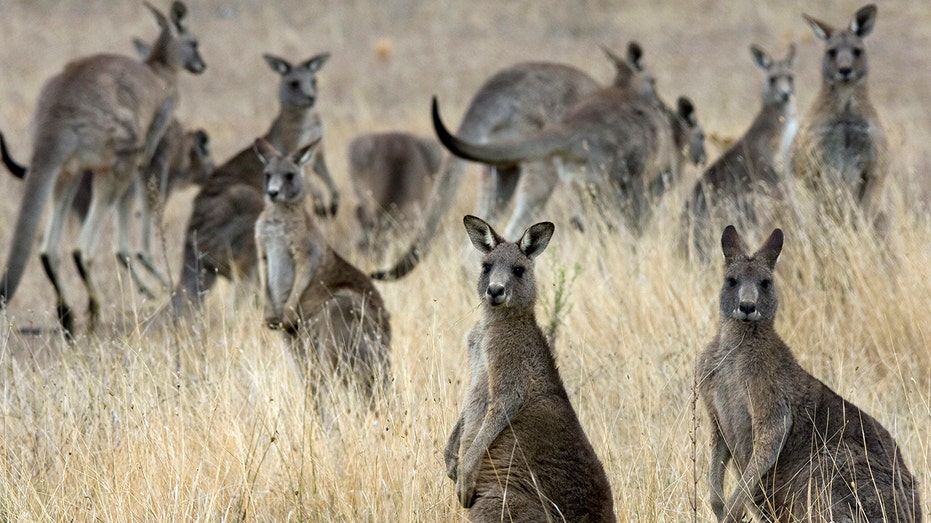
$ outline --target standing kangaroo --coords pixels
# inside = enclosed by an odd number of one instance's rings
[[[264,167],[265,207],[256,222],[254,232],[261,284],[266,300],[266,322],[270,327],[284,329],[297,366],[312,390],[325,385],[332,374],[353,381],[367,397],[371,397],[377,388],[384,385],[388,377],[390,336],[389,316],[379,293],[367,276],[332,250],[306,210],[302,169],[311,160],[320,144],[320,138],[289,156],[282,155],[266,140],[260,138],[255,141],[255,150]]]
[[[471,242],[484,255],[477,289],[482,303],[482,319],[469,331],[468,342],[471,378],[463,409],[451,433],[445,452],[448,476],[456,482],[456,493],[462,506],[470,509],[468,519],[474,522],[494,522],[513,519],[524,521],[615,521],[611,489],[602,466],[577,418],[561,379],[552,352],[535,319],[536,289],[533,272],[533,260],[546,248],[554,231],[553,223],[545,222],[530,226],[517,242],[506,242],[484,220],[468,215],[463,220]]]
[[[817,37],[825,42],[826,48],[822,63],[822,83],[821,88],[802,124],[792,148],[791,159],[792,170],[802,181],[820,192],[828,205],[843,208],[848,201],[856,204],[870,218],[875,217],[886,176],[886,140],[883,127],[869,97],[867,81],[867,57],[863,39],[871,32],[875,23],[877,7],[871,4],[857,10],[847,29],[838,30],[807,15],[803,15]]]
[[[587,74],[571,66],[546,62],[524,62],[501,70],[486,81],[472,99],[457,132],[457,136],[474,143],[497,142],[522,136],[559,121],[567,111],[583,98],[599,89],[598,83]],[[519,214],[534,212],[545,203],[558,182],[558,173],[552,163],[536,161],[501,165],[485,164],[478,197],[478,214],[493,222],[513,198]],[[425,255],[446,212],[451,206],[465,169],[465,161],[453,155],[445,155],[431,194],[423,228],[402,257],[389,269],[372,274],[375,279],[390,280],[402,278],[412,271]],[[602,48],[615,68],[614,84],[627,86],[647,97],[654,93],[654,79],[643,63],[641,46],[631,41],[625,58],[620,58],[607,48]]]
[[[264,208],[262,180],[255,174],[262,171],[262,165],[250,146],[244,149],[213,172],[195,198],[185,237],[181,278],[172,301],[174,312],[179,313],[189,304],[199,306],[203,294],[213,287],[218,275],[232,280],[235,276],[252,276],[257,261],[254,240],[255,221]],[[315,106],[317,95],[316,74],[329,57],[329,53],[323,53],[296,65],[269,54],[263,55],[269,66],[281,76],[279,87],[280,111],[263,138],[277,149],[283,151],[296,151],[323,135],[323,125]],[[335,215],[339,200],[339,192],[326,166],[322,147],[317,147],[313,169],[330,191],[330,204],[313,185],[307,185],[313,196],[315,213],[322,216]]]
[[[183,188],[191,184],[202,185],[214,167],[209,148],[209,137],[204,130],[184,131],[179,122],[173,117],[159,142],[150,161],[140,172],[140,178],[122,198],[130,198],[140,189],[145,195],[140,199],[142,239],[136,257],[143,266],[158,279],[164,288],[169,289],[168,280],[155,265],[151,252],[151,241],[153,222],[161,223],[161,212],[167,199],[175,189]],[[81,180],[72,204],[72,209],[82,223],[86,220],[92,196],[92,172],[86,170],[81,176]],[[0,159],[13,176],[23,179],[28,169],[14,160],[7,149],[2,133],[0,133]],[[140,292],[150,297],[155,297],[134,271],[130,271],[131,276],[137,281]],[[129,253],[118,253],[125,266],[129,266]],[[127,205],[131,202],[120,202]]]
[[[711,245],[710,230],[720,221],[756,224],[756,196],[767,196],[781,200],[781,187],[787,162],[787,154],[798,126],[795,113],[793,68],[795,59],[795,44],[789,46],[786,58],[776,61],[755,44],[749,48],[754,61],[765,73],[762,88],[762,106],[748,129],[741,138],[731,145],[721,157],[708,167],[694,187],[683,214],[683,228],[687,237],[691,237],[697,255],[702,259],[707,258],[706,248]]]
[[[747,509],[763,521],[878,521],[921,522],[921,513],[916,482],[908,470],[895,440],[879,422],[850,403],[803,369],[773,327],[778,303],[772,274],[783,244],[783,232],[777,228],[759,250],[750,256],[733,225],[723,231],[721,242],[725,260],[724,282],[720,295],[720,322],[717,334],[699,357],[696,373],[699,391],[712,422],[710,481],[711,506],[718,521],[739,522]],[[739,478],[730,496],[725,498],[724,485],[725,471],[732,458]]]
[[[146,2],[162,29],[150,56],[144,63],[122,56],[102,54],[73,61],[44,85],[33,120],[33,151],[25,181],[25,189],[5,272],[0,287],[0,306],[4,306],[14,295],[25,268],[45,202],[51,197],[54,206],[41,243],[42,264],[57,293],[58,318],[66,334],[73,335],[73,314],[60,281],[63,223],[85,171],[93,172],[93,192],[90,207],[73,257],[88,293],[88,331],[94,331],[99,310],[99,293],[92,275],[94,253],[103,223],[137,177],[137,170],[147,164],[168,124],[177,101],[177,73],[182,67],[194,73],[202,73],[206,67],[198,51],[196,39],[183,23],[187,10],[182,2],[172,3],[170,19]],[[119,252],[128,252],[129,206],[119,205],[118,230]]]
[[[443,150],[435,140],[423,138],[402,132],[360,134],[350,142],[348,155],[350,179],[358,200],[357,215],[361,230],[359,244],[364,249],[376,249],[381,243],[379,236],[384,231],[388,232],[413,223],[430,193],[434,175],[439,168]]]

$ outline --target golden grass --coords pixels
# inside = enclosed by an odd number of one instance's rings
[[[472,278],[460,266],[466,239],[459,218],[473,209],[475,177],[469,177],[427,261],[404,281],[379,285],[392,315],[392,389],[373,414],[348,395],[328,427],[320,423],[276,335],[262,327],[261,312],[247,294],[223,283],[209,297],[204,315],[175,329],[159,312],[167,297],[149,303],[139,297],[102,247],[98,270],[110,275],[100,335],[69,347],[53,334],[23,336],[18,327],[55,325],[52,293],[38,264],[30,269],[0,323],[0,521],[72,520],[453,521],[465,519],[443,467],[442,450],[468,381],[463,335],[479,316]],[[328,49],[334,56],[320,73],[320,108],[326,122],[328,161],[348,200],[335,224],[325,226],[334,246],[368,270],[375,265],[349,249],[354,225],[344,155],[350,137],[360,132],[399,128],[429,135],[427,100],[437,92],[453,123],[484,78],[519,59],[545,59],[572,63],[603,80],[610,76],[597,44],[622,48],[629,39],[639,39],[667,100],[683,92],[694,99],[706,131],[738,135],[757,109],[758,75],[745,48],[756,41],[778,56],[790,40],[799,40],[799,110],[803,114],[817,87],[821,48],[799,17],[800,7],[771,3],[609,2],[430,3],[334,1],[303,4],[206,1],[191,5],[191,26],[200,33],[208,70],[203,78],[183,77],[182,122],[209,130],[217,159],[223,160],[265,130],[275,110],[275,78],[259,56],[268,51],[297,61]],[[720,265],[694,266],[675,256],[681,190],[664,199],[649,232],[637,241],[622,231],[599,239],[572,232],[558,201],[545,217],[557,222],[557,234],[537,265],[541,301],[553,300],[558,273],[579,274],[567,289],[570,309],[559,329],[557,349],[561,371],[576,410],[609,475],[620,521],[712,521],[707,501],[707,421],[692,403],[694,361],[716,329]],[[777,326],[806,369],[881,421],[893,433],[920,482],[926,518],[931,495],[931,356],[926,313],[931,307],[931,227],[921,196],[927,188],[929,121],[914,118],[928,111],[931,61],[922,50],[931,37],[931,8],[919,2],[882,2],[875,34],[869,37],[872,94],[889,127],[897,181],[888,191],[892,230],[881,242],[865,232],[816,223],[809,215],[782,226],[788,238],[776,275],[782,302]],[[41,83],[70,58],[99,51],[130,52],[130,37],[154,35],[154,25],[141,5],[105,2],[22,2],[1,1],[0,124],[18,158],[27,161],[29,116]],[[177,275],[181,240],[192,194],[190,190],[171,200],[164,232],[165,264]],[[0,235],[9,239],[18,208],[19,182],[1,176]],[[832,23],[843,24],[860,4],[840,0],[803,8]],[[83,301],[76,274],[69,268],[67,289]],[[754,246],[768,231],[741,231]]]

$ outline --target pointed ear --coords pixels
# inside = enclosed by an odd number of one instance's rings
[[[197,129],[194,134],[195,143],[203,155],[209,155],[209,136],[205,130],[201,129]]]
[[[322,137],[318,137],[317,139],[311,142],[311,143],[292,154],[291,158],[294,163],[300,167],[304,167],[314,156],[322,140]]]
[[[765,70],[769,70],[772,65],[772,60],[770,56],[762,49],[756,45],[751,45],[750,48],[751,53],[756,64],[761,68]]]
[[[680,96],[677,100],[677,113],[680,118],[689,123],[690,126],[694,126],[698,124],[697,117],[693,103],[687,96]]]
[[[270,54],[264,54],[263,57],[270,67],[274,71],[281,75],[285,75],[290,71],[292,67],[290,63],[283,59]]]
[[[614,64],[615,68],[626,66],[626,61],[612,51],[609,47],[605,45],[600,45],[601,49],[612,63]]]
[[[849,30],[861,38],[867,36],[872,30],[874,26],[877,14],[877,7],[873,4],[868,4],[857,11],[850,23]]]
[[[554,224],[550,222],[542,222],[530,226],[524,233],[518,242],[519,249],[528,257],[533,258],[540,254],[547,246],[554,232],[555,228]]]
[[[326,61],[330,58],[330,52],[326,52],[315,56],[311,58],[301,65],[306,68],[311,72],[316,72],[320,70]]]
[[[789,67],[793,67],[795,62],[796,54],[796,46],[794,42],[789,44],[789,46],[787,54],[783,61],[788,64]]]
[[[632,41],[628,43],[627,54],[627,63],[633,68],[638,71],[643,71],[645,66],[643,62],[643,50],[637,41]]]
[[[148,59],[151,53],[151,46],[145,42],[138,38],[133,38],[132,42],[136,51],[140,58],[140,59],[144,61]]]
[[[746,248],[736,229],[733,225],[728,225],[724,230],[722,235],[721,242],[722,249],[725,259],[725,264],[728,265],[742,257],[747,258]]]
[[[147,1],[144,2],[144,4],[154,15],[159,26],[163,30],[173,31],[173,27],[163,13]]]
[[[280,154],[275,147],[263,138],[260,137],[255,140],[254,145],[254,149],[263,165],[268,163],[269,159],[274,156],[280,156]]]
[[[802,16],[808,23],[812,29],[816,37],[826,42],[830,37],[834,30],[831,26],[812,17],[803,13]]]
[[[765,261],[771,270],[775,267],[776,262],[782,250],[784,238],[783,231],[778,228],[772,232],[770,236],[764,244],[753,256],[754,258],[758,258]]]
[[[498,245],[504,241],[492,228],[489,224],[477,217],[470,215],[465,215],[463,220],[466,230],[473,245],[482,253],[486,254],[492,250]]]
[[[180,1],[176,1],[172,3],[170,14],[171,20],[176,29],[180,31],[183,30],[183,23],[188,11],[184,3]]]
[[[614,66],[616,74],[614,84],[622,86],[627,85],[634,72],[633,68],[626,60],[621,58],[606,46],[600,46]]]

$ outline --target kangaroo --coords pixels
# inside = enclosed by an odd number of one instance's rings
[[[61,259],[63,223],[85,171],[92,171],[94,189],[88,213],[73,257],[88,293],[88,330],[93,332],[99,311],[99,295],[92,274],[94,253],[104,220],[118,206],[118,252],[128,252],[129,207],[119,202],[137,176],[137,170],[148,163],[169,122],[178,97],[177,73],[182,67],[197,75],[207,68],[198,51],[196,39],[183,22],[188,11],[183,3],[175,1],[168,17],[146,2],[162,29],[149,58],[143,63],[124,56],[101,54],[73,61],[43,86],[33,121],[33,152],[25,179],[25,189],[5,272],[0,287],[0,306],[4,306],[13,297],[24,271],[45,202],[52,197],[53,207],[40,248],[43,267],[56,291],[58,317],[67,337],[73,334],[73,314],[59,279]]]
[[[697,372],[698,389],[712,422],[710,481],[711,506],[718,521],[741,522],[746,509],[763,521],[882,521],[921,522],[918,488],[892,436],[879,422],[850,403],[803,369],[773,327],[778,303],[773,277],[775,265],[783,245],[783,232],[776,228],[761,248],[750,256],[735,227],[726,227],[720,240],[725,259],[724,282],[720,295],[720,322],[717,334],[698,359]],[[724,483],[725,471],[732,458],[739,479],[730,496],[725,498]]]
[[[161,210],[173,191],[192,184],[201,185],[213,169],[213,164],[209,149],[209,135],[203,130],[184,131],[179,122],[172,118],[149,163],[140,173],[139,185],[144,188],[145,196],[141,202],[141,228],[142,236],[140,249],[136,256],[139,262],[158,279],[164,288],[169,288],[167,279],[155,265],[151,252],[151,241],[153,222],[161,222]],[[92,172],[84,171],[71,208],[83,224],[87,216],[92,196]],[[24,178],[27,168],[14,160],[6,147],[2,133],[0,133],[0,158],[13,177]],[[138,280],[139,291],[150,297],[155,297],[145,284]],[[121,253],[122,258],[128,261],[129,254]],[[129,192],[123,196],[128,197],[136,192]],[[154,218],[153,211],[159,214],[158,218]],[[136,278],[136,272],[131,272],[132,277]]]
[[[475,161],[506,165],[534,160],[552,159],[563,180],[577,186],[576,197],[585,189],[601,197],[595,201],[600,209],[619,208],[633,233],[641,233],[651,214],[653,200],[661,195],[680,175],[687,149],[696,164],[704,161],[703,135],[690,99],[679,97],[676,113],[669,109],[661,101],[631,94],[628,88],[612,86],[591,94],[565,114],[560,122],[519,138],[498,143],[479,144],[466,141],[451,134],[442,122],[435,97],[433,104],[434,127],[441,143],[455,155]],[[519,205],[507,226],[506,234],[529,217]],[[697,146],[685,147],[692,130],[697,138]],[[576,199],[577,216],[581,215],[581,198]]]
[[[802,181],[823,194],[830,207],[842,202],[851,202],[869,217],[876,215],[886,175],[886,161],[887,145],[883,127],[869,97],[867,81],[868,66],[864,39],[872,30],[876,19],[877,7],[871,4],[858,9],[846,30],[838,30],[807,15],[803,15],[817,37],[825,42],[826,49],[822,62],[822,86],[802,124],[791,151],[792,170]]]
[[[753,224],[757,223],[755,212],[756,197],[759,193],[781,199],[780,187],[787,162],[787,154],[798,126],[795,110],[794,77],[795,45],[791,44],[783,60],[775,61],[760,47],[752,45],[750,49],[754,62],[765,73],[761,92],[762,105],[748,130],[726,150],[724,154],[708,167],[694,186],[683,214],[683,228],[687,236],[691,236],[696,253],[700,259],[707,259],[706,247],[712,242],[708,235],[712,222],[725,218],[729,221],[741,220]]]
[[[270,327],[284,330],[297,366],[313,391],[327,382],[326,377],[335,374],[347,380],[352,378],[367,398],[386,384],[389,367],[390,326],[388,313],[380,295],[368,277],[329,247],[304,205],[305,197],[302,170],[315,154],[320,138],[289,156],[282,155],[266,140],[260,138],[255,141],[255,150],[264,167],[265,207],[255,223],[255,236],[261,284],[266,300],[266,322]]]
[[[377,232],[392,230],[413,223],[413,219],[420,211],[430,192],[434,175],[439,168],[442,156],[442,149],[436,141],[401,132],[361,134],[349,143],[349,175],[358,200],[357,213],[361,234],[358,244],[365,250],[375,250],[379,244]]]
[[[470,240],[483,255],[478,291],[482,304],[482,319],[469,331],[468,340],[471,379],[463,409],[447,443],[445,454],[448,474],[456,483],[456,493],[462,506],[469,509],[469,520],[475,522],[495,522],[511,518],[527,521],[615,521],[611,489],[602,466],[577,418],[560,377],[553,354],[535,318],[536,289],[533,272],[534,259],[546,248],[555,229],[553,223],[543,222],[530,226],[516,242],[507,242],[483,220],[468,214],[463,220]]]
[[[262,165],[250,146],[213,171],[195,198],[185,237],[182,271],[172,302],[174,312],[179,315],[188,305],[199,306],[204,293],[211,289],[218,276],[233,279],[235,275],[249,276],[254,273],[256,262],[254,235],[255,222],[264,207],[262,180],[254,174],[262,171]],[[323,134],[323,124],[315,108],[317,93],[316,74],[328,59],[329,52],[315,56],[295,66],[281,58],[268,54],[263,56],[270,67],[281,76],[279,87],[280,111],[263,138],[279,150],[288,151],[298,150]],[[313,169],[329,190],[330,200],[328,205],[321,192],[312,185],[307,187],[313,198],[315,213],[321,216],[334,216],[338,208],[339,192],[329,172],[321,146],[317,148]]]
[[[587,74],[571,66],[547,62],[523,62],[501,70],[486,81],[472,99],[456,134],[473,143],[497,142],[522,136],[559,121],[567,111],[583,98],[599,89],[599,84]],[[514,198],[519,209],[536,209],[546,202],[558,181],[558,174],[552,163],[539,161],[499,165],[485,164],[478,197],[478,214],[493,222]],[[394,280],[406,276],[426,254],[430,243],[455,196],[466,164],[461,158],[446,154],[431,193],[423,227],[406,252],[392,268],[374,273],[373,279]],[[644,64],[642,47],[636,42],[629,42],[626,58],[619,57],[606,47],[602,48],[615,68],[614,84],[627,86],[644,96],[653,96],[656,82]],[[529,181],[523,172],[532,172]]]

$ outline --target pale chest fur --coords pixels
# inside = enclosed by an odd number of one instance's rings
[[[289,212],[285,212],[277,206],[272,206],[266,208],[257,222],[255,234],[264,247],[267,290],[268,297],[276,311],[281,312],[281,308],[288,298],[294,285],[295,269],[295,262],[294,255],[295,251],[294,240],[303,236],[299,221]]]

